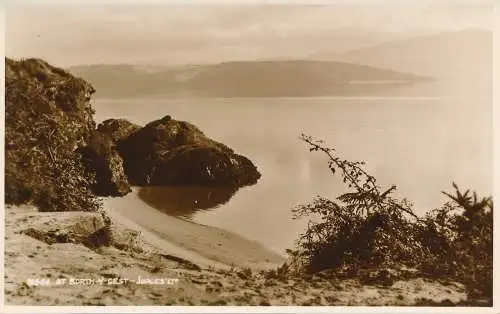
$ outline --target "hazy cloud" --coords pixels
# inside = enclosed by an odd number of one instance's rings
[[[208,62],[237,59],[270,58],[284,56],[297,57],[318,52],[322,50],[341,51],[390,39],[399,36],[472,27],[479,28],[490,28],[492,7],[487,5],[433,5],[425,4],[413,5],[351,5],[314,6],[296,5],[227,5],[223,6],[207,5],[188,6],[176,5],[85,5],[50,5],[10,6],[6,11],[6,55],[14,57],[38,56],[63,66],[75,64],[102,63],[189,63]]]

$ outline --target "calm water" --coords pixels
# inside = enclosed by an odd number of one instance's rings
[[[384,185],[398,185],[398,194],[414,202],[417,212],[422,213],[443,203],[445,199],[440,191],[450,191],[452,181],[465,188],[472,188],[483,194],[491,194],[491,141],[491,101],[477,99],[428,97],[416,98],[293,98],[154,100],[150,99],[110,100],[98,99],[94,101],[97,122],[110,118],[125,118],[140,125],[168,114],[176,119],[189,121],[197,126],[210,137],[226,144],[252,160],[263,174],[257,185],[238,190],[197,188],[147,188],[139,192],[139,197],[149,204],[170,215],[182,216],[197,222],[230,230],[257,241],[279,252],[291,246],[298,233],[304,230],[307,222],[291,220],[291,209],[298,204],[308,202],[316,195],[335,197],[341,190],[339,179],[329,174],[324,156],[309,152],[306,145],[297,138],[302,133],[324,140],[345,158],[366,161],[366,168]]]

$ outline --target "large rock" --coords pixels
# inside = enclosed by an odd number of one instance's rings
[[[151,122],[141,129],[135,132],[120,142],[119,149],[124,161],[125,170],[131,182],[137,185],[186,185],[209,186],[227,186],[238,187],[255,184],[260,177],[260,173],[250,160],[243,156],[235,154],[233,150],[226,146],[209,138],[195,126],[187,122],[174,120],[169,115],[164,118]]]
[[[56,216],[41,213],[32,215],[37,218],[37,222],[21,232],[25,234],[49,244],[60,243],[79,243],[91,247],[96,247],[104,245],[109,245],[111,241],[109,227],[104,218],[100,213],[79,212],[67,212],[61,213]]]
[[[92,249],[94,249],[104,246],[112,246],[120,250],[130,251],[138,253],[143,251],[143,247],[149,247],[142,240],[140,236],[140,232],[130,229],[119,223],[112,222],[110,218],[102,213],[90,212],[63,212],[55,214],[51,213],[29,212],[23,212],[21,209],[21,214],[19,218],[23,220],[22,227],[15,226],[20,229],[20,233],[24,234],[50,245],[61,243],[65,243],[82,244]]]
[[[122,159],[118,153],[110,136],[105,133],[95,131],[92,135],[89,145],[79,149],[88,170],[95,173],[96,178],[96,182],[93,186],[94,193],[101,196],[122,196],[132,191],[124,171]]]

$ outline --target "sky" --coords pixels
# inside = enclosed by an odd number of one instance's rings
[[[38,57],[62,67],[83,64],[111,64],[124,63],[147,64],[177,64],[206,63],[227,61],[284,58],[301,58],[324,52],[338,53],[404,37],[470,28],[491,29],[492,6],[484,3],[450,4],[431,4],[421,1],[417,4],[406,2],[391,3],[379,1],[375,4],[367,4],[295,5],[139,5],[135,4],[123,5],[23,5],[19,2],[6,7],[5,13],[6,17],[6,56],[15,58]]]

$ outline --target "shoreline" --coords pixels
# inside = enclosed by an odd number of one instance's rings
[[[226,230],[167,215],[148,205],[137,196],[137,188],[133,188],[133,191],[124,197],[103,199],[104,209],[113,221],[140,232],[145,241],[161,251],[165,251],[171,254],[205,267],[213,266],[219,268],[226,268],[235,267],[256,269],[269,269],[278,267],[285,261],[285,257],[266,248],[261,244]]]

